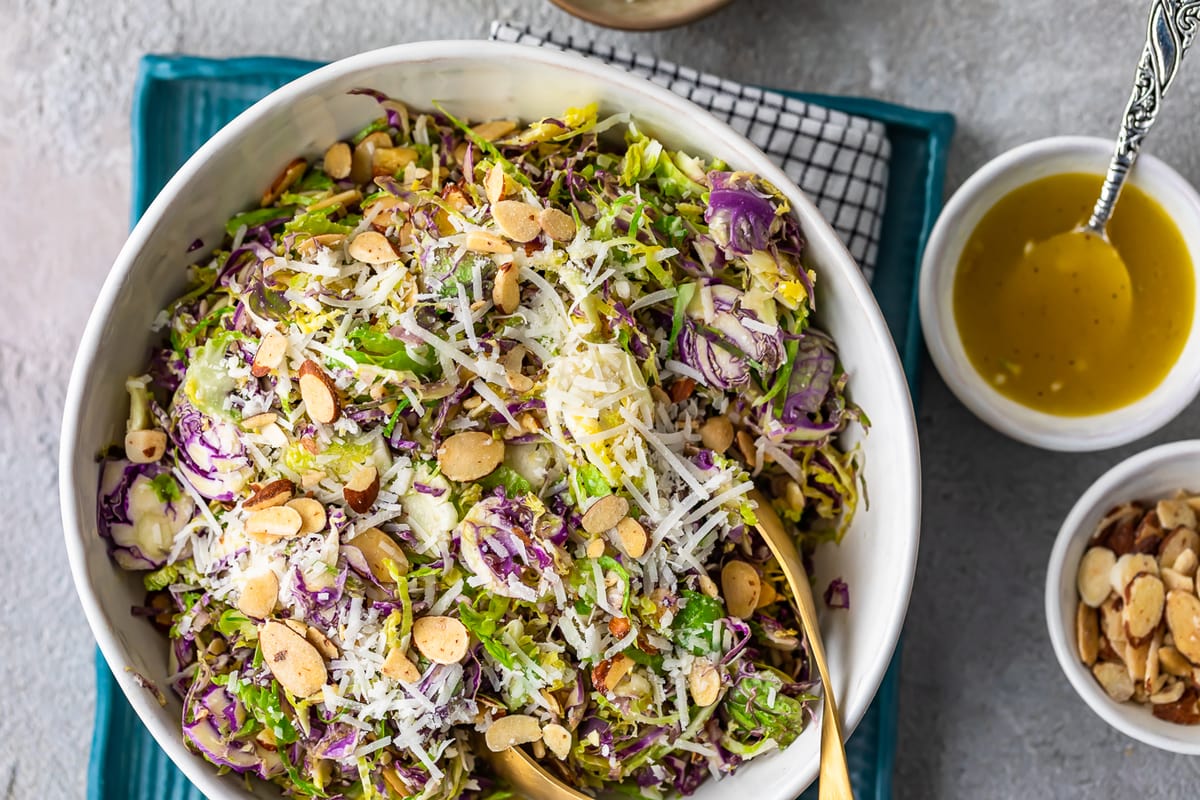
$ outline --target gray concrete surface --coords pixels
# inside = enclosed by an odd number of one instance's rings
[[[83,797],[93,698],[92,642],[67,576],[57,509],[55,463],[59,419],[68,369],[86,314],[126,230],[129,186],[129,104],[137,60],[146,51],[216,55],[275,54],[328,59],[391,43],[427,38],[483,36],[494,17],[548,25],[653,53],[745,81],[835,93],[862,94],[955,113],[960,121],[950,169],[950,190],[992,155],[1025,140],[1058,133],[1108,134],[1126,97],[1148,1],[1062,3],[1057,0],[739,0],[719,15],[684,29],[655,35],[628,35],[596,29],[561,14],[543,0],[397,0],[385,3],[194,0],[0,0],[0,212],[9,253],[0,262],[7,297],[0,329],[0,637],[0,794],[9,799]],[[1080,491],[1116,460],[1152,443],[1200,435],[1195,407],[1150,439],[1118,451],[1072,457],[1038,452],[992,433],[955,401],[927,362],[920,401],[926,508],[920,567],[906,632],[896,790],[899,798],[1183,797],[1194,793],[1200,761],[1156,752],[1110,730],[1075,697],[1054,661],[1045,632],[1041,601],[1045,564],[1056,527]],[[1192,181],[1200,179],[1200,136],[1195,127],[1200,77],[1191,63],[1150,146]]]

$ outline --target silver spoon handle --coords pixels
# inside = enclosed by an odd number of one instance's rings
[[[1146,43],[1136,71],[1134,86],[1124,114],[1114,154],[1105,177],[1099,198],[1085,227],[1102,236],[1128,174],[1138,155],[1143,138],[1147,135],[1157,118],[1162,98],[1176,76],[1178,68],[1200,25],[1200,0],[1154,0],[1148,22]]]

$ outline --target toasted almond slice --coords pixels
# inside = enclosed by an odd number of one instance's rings
[[[1184,575],[1169,567],[1162,567],[1160,577],[1167,591],[1178,590],[1186,592],[1195,593],[1195,583],[1192,575]]]
[[[414,683],[421,679],[421,672],[408,656],[398,647],[393,647],[389,652],[383,663],[380,671],[389,678],[406,683]]]
[[[446,616],[422,616],[413,622],[413,643],[421,653],[432,662],[440,664],[453,664],[462,660],[469,650],[469,633],[460,620]]]
[[[1200,599],[1196,595],[1179,591],[1172,591],[1166,594],[1166,621],[1174,641],[1174,646],[1191,664],[1200,664]]]
[[[372,157],[372,170],[375,176],[393,176],[402,171],[407,166],[417,160],[418,154],[415,149],[407,147],[381,147],[374,150]]]
[[[332,660],[340,657],[341,653],[339,649],[329,637],[323,632],[317,628],[312,626],[308,626],[304,635],[307,641],[327,660]]]
[[[561,242],[568,242],[574,239],[577,231],[576,225],[572,217],[559,209],[551,208],[546,208],[538,212],[537,221],[543,232],[553,240]]]
[[[747,464],[752,465],[756,464],[757,458],[757,452],[754,437],[746,431],[740,429],[736,434],[735,439],[740,453]]]
[[[1174,702],[1152,705],[1152,713],[1157,718],[1178,724],[1184,724],[1191,725],[1200,724],[1200,706],[1197,702],[1198,695],[1196,688],[1186,687],[1179,699]]]
[[[501,752],[516,746],[540,740],[542,736],[542,731],[539,722],[532,716],[521,714],[510,714],[497,719],[490,725],[485,733],[485,743],[491,752]]]
[[[597,559],[604,555],[605,549],[605,542],[599,537],[588,542],[586,549],[586,554],[588,558]]]
[[[361,233],[351,240],[346,251],[355,260],[370,264],[382,264],[394,261],[398,258],[397,252],[385,235],[377,231],[369,230]]]
[[[324,424],[331,424],[340,417],[340,403],[335,385],[321,367],[311,360],[305,360],[299,371],[299,382],[300,392],[309,416],[313,421]]]
[[[298,534],[302,526],[302,520],[297,510],[281,505],[252,512],[245,522],[245,528],[248,535],[260,537],[277,538],[291,538]]]
[[[286,479],[278,479],[259,486],[252,496],[243,503],[243,509],[252,512],[286,504],[291,498],[295,488],[293,483]]]
[[[483,230],[473,230],[465,233],[463,244],[465,248],[473,252],[497,254],[509,254],[513,252],[512,246],[496,235]]]
[[[1195,511],[1185,500],[1177,499],[1165,499],[1158,502],[1155,509],[1162,528],[1166,530],[1172,530],[1181,527],[1195,530],[1197,523],[1197,517]]]
[[[506,176],[502,167],[498,164],[491,167],[486,175],[484,184],[485,194],[490,204],[494,205],[503,199],[507,186]]]
[[[324,156],[323,169],[328,175],[336,180],[342,180],[350,175],[352,163],[352,155],[350,147],[346,142],[336,142],[327,149]]]
[[[165,455],[168,439],[166,434],[163,430],[146,429],[127,432],[124,441],[125,453],[129,461],[138,464],[146,464],[158,462]]]
[[[593,686],[603,692],[611,692],[617,687],[634,666],[634,661],[622,653],[610,659],[604,659],[593,668],[591,675]]]
[[[1100,620],[1103,633],[1115,653],[1119,658],[1123,659],[1126,642],[1122,612],[1124,601],[1113,593],[1100,607]]]
[[[695,703],[701,707],[707,707],[713,705],[717,700],[720,692],[721,684],[720,676],[714,665],[707,658],[697,658],[693,663],[688,676],[688,684],[690,693]]]
[[[312,470],[301,475],[301,487],[307,490],[314,488],[327,476],[326,472],[322,470]]]
[[[472,128],[472,132],[477,136],[485,141],[494,142],[511,133],[517,129],[517,122],[509,120],[494,120],[481,123]]]
[[[616,524],[616,532],[624,552],[632,559],[639,559],[645,554],[648,542],[648,536],[643,526],[636,520],[631,517],[625,517]]]
[[[270,570],[265,570],[245,576],[241,582],[241,589],[236,607],[247,616],[256,619],[264,619],[270,616],[274,610],[278,600],[279,583],[276,574]]]
[[[1178,572],[1185,575],[1194,573],[1196,571],[1198,562],[1197,551],[1192,549],[1184,549],[1173,562],[1173,569]]]
[[[320,249],[334,249],[340,247],[346,239],[346,235],[339,233],[331,233],[327,234],[320,234],[303,239],[296,244],[294,248],[301,257],[312,259]]]
[[[498,266],[494,280],[492,294],[493,302],[502,313],[511,314],[519,307],[521,296],[520,283],[518,269],[514,263],[510,262]]]
[[[519,394],[525,394],[532,390],[534,386],[534,381],[530,378],[518,372],[506,371],[506,381],[510,388]]]
[[[1174,703],[1181,699],[1186,687],[1182,681],[1170,681],[1159,691],[1152,694],[1149,698],[1150,703],[1154,705],[1158,705]]]
[[[699,427],[699,434],[704,447],[719,453],[723,453],[732,445],[734,437],[734,430],[729,418],[723,415],[718,415],[708,419]]]
[[[407,574],[409,567],[408,559],[399,545],[386,533],[378,528],[372,527],[360,533],[347,543],[351,546],[356,547],[362,554],[371,573],[380,583],[389,584],[393,583],[392,575],[387,566],[388,561],[393,563],[400,575]]]
[[[1092,671],[1097,680],[1108,695],[1117,702],[1125,702],[1131,699],[1134,693],[1134,683],[1123,666],[1106,662],[1093,665]]]
[[[1192,666],[1184,656],[1173,646],[1164,645],[1158,649],[1158,659],[1161,670],[1168,674],[1179,677],[1190,678],[1192,674]]]
[[[751,617],[757,605],[761,590],[761,580],[756,569],[748,563],[740,560],[731,560],[722,568],[721,579],[722,588],[728,610],[734,616],[744,619]]]
[[[550,723],[545,726],[542,731],[543,742],[549,751],[562,761],[568,758],[572,745],[572,735],[568,729],[556,723]]]
[[[261,198],[261,205],[265,207],[273,203],[304,174],[308,167],[307,161],[302,158],[296,158],[284,168]]]
[[[462,482],[478,480],[490,474],[504,461],[505,446],[502,440],[495,439],[488,433],[473,431],[456,434],[446,439],[437,451],[438,464],[443,475],[451,480]]]
[[[719,597],[719,590],[717,584],[706,574],[701,574],[698,579],[698,586],[703,594],[711,598],[715,598]]]
[[[264,663],[281,686],[296,698],[305,698],[318,692],[329,678],[324,661],[317,649],[300,634],[277,620],[270,620],[259,627],[259,644],[262,650]]]
[[[600,534],[610,529],[627,516],[629,509],[629,502],[622,497],[610,494],[602,497],[593,502],[582,516],[581,523],[585,531],[591,534]]]
[[[368,512],[374,504],[378,496],[380,488],[380,478],[377,468],[372,465],[368,465],[356,471],[351,478],[343,488],[343,496],[347,504],[356,512],[362,514]]]
[[[1164,585],[1159,577],[1146,573],[1140,573],[1126,586],[1123,614],[1127,641],[1140,643],[1146,640],[1158,626],[1161,620],[1164,607],[1165,597]]]
[[[1123,597],[1127,585],[1139,574],[1146,573],[1157,576],[1159,571],[1156,559],[1147,554],[1137,553],[1129,553],[1117,559],[1110,573],[1110,581],[1111,589]]]
[[[275,422],[279,418],[275,412],[269,411],[242,419],[241,426],[247,430],[260,430]]]
[[[493,218],[504,235],[513,240],[522,243],[531,241],[538,236],[541,231],[541,227],[538,222],[539,208],[524,202],[516,200],[502,200],[492,206],[492,214]]]
[[[1161,629],[1157,629],[1149,640],[1145,666],[1145,675],[1143,684],[1147,694],[1153,694],[1161,688],[1163,677],[1161,673],[1160,664],[1158,653],[1162,646],[1162,634]]]
[[[256,377],[264,377],[278,367],[283,361],[286,354],[288,343],[287,338],[277,330],[271,329],[262,338],[254,356],[251,367],[251,374]]]
[[[1077,606],[1076,625],[1076,630],[1078,653],[1081,660],[1084,664],[1090,666],[1096,661],[1099,651],[1099,624],[1097,611],[1081,601]]]
[[[300,515],[302,522],[300,534],[309,534],[318,532],[324,529],[327,521],[327,515],[324,505],[313,498],[302,497],[289,500],[286,505],[296,510]]]
[[[770,582],[763,581],[761,585],[760,596],[755,610],[763,608],[776,602],[779,600],[779,595]]]
[[[345,191],[331,195],[308,206],[306,211],[310,212],[340,206],[344,209],[358,202],[363,198],[358,189],[350,189]],[[332,239],[332,241],[338,243],[345,238],[343,234],[320,234],[326,237],[341,237],[341,239]],[[313,241],[317,237],[312,237],[309,241]]]

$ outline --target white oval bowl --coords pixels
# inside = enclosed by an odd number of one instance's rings
[[[1051,643],[1060,665],[1074,689],[1093,711],[1106,722],[1126,735],[1152,746],[1181,754],[1200,755],[1200,727],[1175,724],[1154,717],[1149,708],[1135,703],[1117,703],[1108,696],[1078,656],[1075,640],[1075,617],[1078,600],[1076,585],[1079,564],[1095,527],[1109,509],[1123,502],[1134,500],[1157,500],[1171,495],[1178,490],[1200,491],[1200,440],[1189,440],[1159,446],[1137,454],[1111,468],[1083,494],[1068,514],[1059,532],[1050,556],[1045,587],[1045,611]]]
[[[591,60],[543,49],[485,42],[449,41],[403,45],[365,53],[327,66],[272,93],[221,130],[181,168],[146,211],[114,263],[86,327],[72,373],[65,409],[60,452],[61,508],[72,575],[92,630],[120,686],[159,744],[205,795],[220,800],[280,796],[276,788],[260,782],[249,796],[237,776],[219,777],[213,767],[183,747],[180,730],[181,704],[173,695],[164,709],[136,682],[130,668],[165,687],[167,646],[161,634],[128,611],[143,598],[138,575],[122,572],[110,561],[96,527],[97,452],[122,436],[127,407],[123,378],[143,371],[155,315],[184,289],[184,250],[197,237],[210,244],[221,240],[223,221],[252,203],[282,167],[298,153],[315,154],[380,114],[374,103],[346,91],[370,86],[422,108],[439,99],[451,111],[473,118],[518,117],[526,120],[557,115],[565,108],[597,101],[603,112],[629,111],[642,127],[676,148],[719,156],[735,167],[760,174],[787,194],[810,244],[807,259],[818,270],[819,321],[836,339],[855,401],[867,410],[874,424],[863,442],[871,508],[861,508],[842,545],[822,548],[816,557],[818,590],[837,576],[849,582],[852,608],[825,614],[821,625],[848,734],[862,718],[890,662],[907,609],[918,546],[920,505],[918,446],[907,385],[890,334],[861,272],[809,199],[748,140],[694,105],[649,82]],[[695,797],[709,800],[732,788],[766,800],[790,800],[814,780],[819,766],[819,725],[812,726],[783,754],[762,758],[729,781],[707,783]]]
[[[1005,153],[984,165],[955,192],[937,221],[924,254],[919,287],[919,308],[924,337],[934,364],[950,389],[975,415],[1000,432],[1028,444],[1057,451],[1094,451],[1122,445],[1154,432],[1179,414],[1200,393],[1200,327],[1195,320],[1200,311],[1200,279],[1195,281],[1196,298],[1191,329],[1183,351],[1163,381],[1144,397],[1119,409],[1095,415],[1072,417],[1043,413],[1020,404],[999,393],[972,365],[963,346],[954,317],[953,288],[961,252],[982,217],[1004,196],[1029,182],[1055,174],[1078,172],[1103,175],[1112,153],[1112,142],[1100,138],[1065,136],[1029,142]],[[1142,155],[1128,180],[1161,204],[1176,224],[1185,240],[1194,268],[1200,261],[1200,194],[1170,166],[1152,156]]]

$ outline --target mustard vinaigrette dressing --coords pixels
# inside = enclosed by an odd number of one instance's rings
[[[1118,305],[1115,294],[1086,281],[1090,244],[1081,236],[1069,238],[1080,247],[1052,254],[1061,263],[1071,264],[1050,281],[1022,280],[1032,266],[1024,261],[1033,243],[1044,242],[1085,222],[1101,187],[1101,176],[1085,174],[1059,174],[1040,179],[1014,190],[989,210],[973,231],[960,258],[953,289],[955,321],[966,353],[975,368],[999,393],[1035,410],[1063,416],[1081,416],[1106,412],[1130,404],[1150,392],[1163,380],[1181,353],[1193,323],[1195,289],[1193,266],[1181,233],[1159,204],[1135,186],[1126,185],[1108,228],[1109,238],[1128,268],[1131,298]]]

